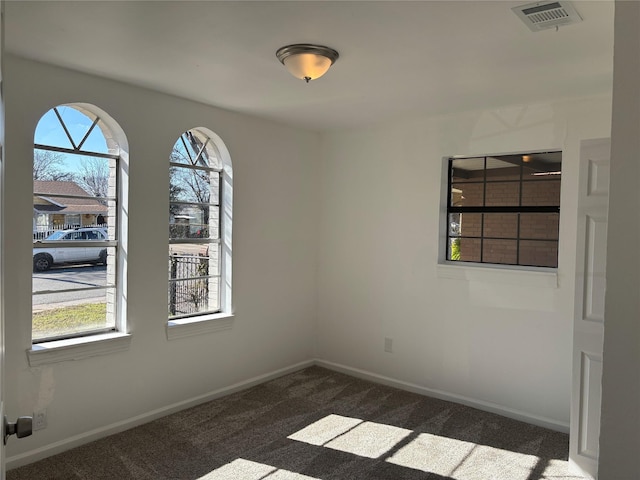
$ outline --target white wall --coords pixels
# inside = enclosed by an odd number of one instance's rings
[[[9,443],[10,458],[183,401],[317,356],[329,362],[492,405],[566,429],[569,419],[576,222],[577,166],[580,140],[610,135],[611,96],[604,96],[495,109],[435,118],[425,117],[385,123],[378,127],[317,135],[150,91],[9,56],[5,65],[7,133],[4,196],[4,267],[7,271],[4,304],[7,344],[5,393],[10,414],[29,414],[35,406],[47,408],[50,426],[32,437]],[[134,341],[127,352],[30,369],[25,352],[29,345],[31,298],[31,148],[34,128],[41,115],[57,104],[77,101],[95,104],[113,116],[128,136],[131,164],[128,316]],[[543,285],[534,274],[517,273],[517,281],[485,275],[470,281],[448,277],[467,270],[437,268],[443,156],[502,153],[561,147],[564,153],[558,289]],[[232,330],[172,341],[166,341],[166,245],[168,213],[168,153],[180,132],[195,126],[206,126],[221,136],[230,151],[234,169],[234,300],[236,315]],[[384,337],[393,338],[394,354],[383,353]]]
[[[611,96],[604,96],[495,109],[435,118],[425,117],[387,123],[375,128],[329,133],[323,137],[323,164],[321,194],[321,227],[318,287],[318,357],[352,369],[359,369],[419,387],[461,396],[474,402],[485,403],[566,430],[569,423],[574,280],[575,268],[577,173],[580,140],[610,136]],[[514,276],[479,275],[472,268],[438,267],[443,156],[519,152],[552,148],[564,150],[563,165],[558,288],[546,286],[534,274],[523,272]],[[393,354],[383,352],[384,337],[393,338]],[[448,278],[459,275],[477,275],[475,280]]]
[[[8,446],[9,458],[100,428],[313,358],[316,299],[316,274],[319,135],[111,81],[8,56],[4,65],[6,109],[6,156],[3,198],[4,220],[4,316],[6,328],[5,400],[10,415],[30,414],[35,407],[48,409],[48,428]],[[32,188],[31,168],[33,133],[39,119],[49,108],[68,102],[87,102],[102,108],[118,122],[128,137],[130,159],[128,319],[133,338],[129,351],[30,369],[25,351],[30,347]],[[232,329],[168,342],[165,329],[167,319],[168,157],[174,142],[183,131],[198,126],[209,128],[222,138],[231,154],[234,180],[233,271],[235,317]]]
[[[638,293],[640,282],[640,220],[638,214],[640,207],[640,135],[640,2],[617,1],[616,6],[611,165],[607,263],[607,286],[605,310],[605,327],[603,359],[602,402],[599,475],[599,480],[637,480],[640,475],[640,355],[640,297]]]

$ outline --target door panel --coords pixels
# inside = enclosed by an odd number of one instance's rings
[[[570,462],[581,474],[596,479],[599,444],[601,397],[602,357],[606,279],[607,218],[608,214],[610,139],[582,141],[579,170],[578,213],[578,229],[576,253],[576,282],[574,318],[573,367],[570,443]]]
[[[4,54],[4,16],[5,0],[0,0],[0,202],[4,202],[4,190],[3,186],[4,180],[5,122],[3,76],[2,67],[3,63],[2,58]],[[4,417],[4,394],[3,396],[4,374],[4,305],[0,304],[0,423]],[[2,244],[2,235],[0,235],[0,303],[4,297],[4,247]],[[0,480],[5,480],[5,449],[4,442],[0,441]],[[0,233],[3,228],[3,218],[0,218]]]

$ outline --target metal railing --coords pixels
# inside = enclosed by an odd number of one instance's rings
[[[168,308],[170,317],[199,313],[210,310],[209,299],[209,285],[210,281],[209,270],[209,257],[201,255],[192,255],[170,254],[168,263],[169,273],[169,295]]]

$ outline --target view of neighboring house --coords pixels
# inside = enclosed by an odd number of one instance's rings
[[[38,233],[45,233],[51,230],[89,225],[97,225],[106,223],[108,207],[99,200],[93,197],[73,181],[44,181],[34,180],[33,223],[34,236]]]

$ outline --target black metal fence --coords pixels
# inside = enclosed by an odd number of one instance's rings
[[[201,312],[209,310],[208,302],[209,298],[209,256],[193,255],[171,254],[169,258],[169,300],[168,307],[170,316],[176,316]]]

